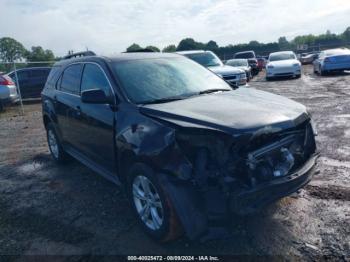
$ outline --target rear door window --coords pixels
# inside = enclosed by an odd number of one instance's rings
[[[80,64],[73,64],[75,65],[71,65],[64,70],[61,81],[60,90],[64,92],[70,93],[75,95],[79,95],[80,91],[80,82],[82,65]]]

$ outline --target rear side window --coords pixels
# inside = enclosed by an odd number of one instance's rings
[[[17,71],[18,80],[21,81],[25,81],[29,78],[29,74],[28,71]],[[16,77],[16,74],[15,75]]]
[[[107,79],[105,75],[102,71],[97,65],[93,64],[86,64],[84,68],[82,79],[81,88],[81,92],[92,89],[100,89],[104,91],[107,97],[111,95],[111,88]]]
[[[60,72],[60,67],[58,66],[53,66],[49,74],[47,80],[47,84],[50,86],[48,87],[53,87],[59,76]]]
[[[63,75],[61,81],[60,90],[69,93],[77,95],[79,95],[80,91],[80,87],[81,69],[82,68],[81,64],[73,64],[75,65],[71,65],[64,70]]]

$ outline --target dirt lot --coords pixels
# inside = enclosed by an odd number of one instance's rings
[[[52,161],[48,152],[45,133],[41,120],[41,104],[25,105],[25,116],[19,116],[17,108],[11,108],[0,114],[0,254],[21,256],[27,254],[58,254],[62,255],[105,254],[239,254],[301,256],[307,259],[316,259],[322,256],[336,257],[341,260],[350,259],[350,74],[335,75],[324,77],[313,75],[311,67],[306,67],[302,79],[266,82],[261,74],[250,83],[252,87],[283,95],[305,104],[311,111],[319,132],[317,140],[321,155],[317,169],[318,173],[307,187],[269,207],[261,214],[243,218],[238,218],[232,230],[232,238],[204,243],[192,243],[184,238],[169,244],[159,244],[149,239],[137,226],[127,201],[121,192],[113,185],[82,165],[74,161],[66,166],[58,166]]]

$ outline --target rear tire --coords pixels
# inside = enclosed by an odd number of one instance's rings
[[[61,164],[62,163],[66,163],[69,158],[68,154],[65,152],[60,142],[53,124],[52,123],[48,123],[46,127],[47,135],[47,139],[49,148],[51,155],[56,162]]]
[[[4,107],[2,101],[0,99],[0,112],[4,111]]]
[[[175,239],[182,235],[183,231],[175,210],[171,201],[161,184],[159,183],[157,178],[152,169],[143,164],[136,164],[131,170],[128,177],[127,186],[127,193],[135,214],[137,218],[138,222],[147,234],[154,239],[161,242],[167,242]]]

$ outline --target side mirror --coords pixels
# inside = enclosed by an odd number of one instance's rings
[[[109,99],[108,98],[102,90],[98,89],[90,89],[92,90],[87,90],[82,92],[81,95],[81,99],[83,103],[96,104],[107,104],[109,103]]]

